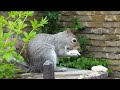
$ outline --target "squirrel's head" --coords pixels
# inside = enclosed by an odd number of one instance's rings
[[[80,49],[80,45],[79,41],[78,41],[76,36],[74,35],[72,30],[67,29],[66,31],[65,31],[67,35],[66,40],[67,42],[65,48],[66,51],[68,56],[80,56],[82,54],[79,53]]]

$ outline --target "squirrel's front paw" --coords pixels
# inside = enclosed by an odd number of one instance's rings
[[[63,72],[67,71],[67,68],[63,67],[57,67],[55,70],[55,72]]]

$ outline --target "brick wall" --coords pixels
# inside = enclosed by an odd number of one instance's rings
[[[81,34],[87,36],[89,39],[89,44],[87,46],[88,50],[92,53],[94,53],[95,57],[100,58],[104,58],[109,60],[112,61],[112,65],[111,66],[113,70],[115,70],[120,71],[120,11],[62,11],[62,18],[61,16],[60,20],[63,26],[66,26],[70,27],[71,25],[71,20],[73,16],[77,16],[79,19],[80,23],[88,27],[83,31],[82,30]]]

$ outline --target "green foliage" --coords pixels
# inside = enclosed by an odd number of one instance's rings
[[[14,75],[16,73],[20,72],[22,71],[18,69],[13,65],[15,64],[12,64],[0,63],[0,79],[10,79],[15,78]]]
[[[63,27],[59,24],[58,23],[59,18],[61,15],[59,11],[43,11],[42,14],[43,12],[43,17],[47,16],[48,20],[49,20],[48,24],[43,27],[45,28],[40,28],[42,29],[38,32],[48,33],[49,34],[53,34],[57,33],[61,31],[62,31],[64,30],[60,27]]]
[[[30,40],[36,36],[36,31],[37,33],[38,28],[43,27],[44,27],[44,25],[48,23],[47,17],[41,19],[41,20],[38,24],[38,21],[36,19],[32,20],[30,20],[32,28],[32,29],[29,33],[24,31],[24,27],[25,28],[27,27],[27,23],[25,22],[27,18],[33,16],[34,11],[10,11],[9,13],[8,11],[8,16],[6,19],[4,16],[0,16],[0,60],[2,61],[6,60],[4,61],[10,62],[14,57],[16,60],[20,60],[22,63],[24,60],[24,59],[21,54],[22,54],[23,50],[24,50],[26,45]],[[21,34],[23,35],[22,39],[24,44],[19,54],[18,52],[17,54],[16,50],[15,45],[18,38]],[[6,74],[9,68],[11,67],[7,67],[6,66],[8,65],[3,65],[5,66],[7,71],[6,70]],[[8,31],[6,33],[6,29],[5,29],[6,27]],[[1,66],[0,70],[2,68]]]
[[[90,70],[92,66],[101,65],[106,66],[104,67],[108,67],[108,66],[110,62],[107,61],[109,60],[101,59],[91,58],[81,57],[77,58],[79,57],[71,57],[67,58],[59,58],[58,66],[59,64],[59,66],[63,66],[72,68],[85,69],[89,69]]]
[[[83,52],[87,50],[86,48],[86,44],[88,44],[88,40],[86,36],[80,35],[78,38],[79,43],[80,41],[80,47],[81,45],[80,51]]]
[[[23,60],[23,59],[21,55],[21,54],[23,51],[25,47],[26,43],[27,43],[33,38],[36,36],[36,30],[38,30],[38,28],[43,27],[44,27],[45,24],[47,24],[47,17],[41,19],[40,23],[38,23],[36,19],[32,20],[30,20],[31,24],[33,28],[30,33],[28,33],[22,30],[27,26],[27,22],[26,24],[25,21],[28,17],[33,16],[33,11],[10,11],[12,12],[8,12],[8,16],[6,19],[4,16],[0,16],[0,58],[1,60],[5,60],[9,62],[12,58],[16,58],[21,60],[22,62]],[[23,47],[20,53],[18,55],[15,50],[17,49],[14,47],[17,39],[21,33],[22,35],[23,33],[24,37],[22,39],[24,43]],[[4,31],[6,30],[4,30],[4,26],[8,28],[9,30],[9,32],[8,30],[6,34]],[[12,35],[15,35],[15,39],[11,40],[8,40],[14,36]],[[15,19],[11,21],[10,19]]]

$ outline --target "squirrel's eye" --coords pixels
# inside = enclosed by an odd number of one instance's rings
[[[74,37],[72,40],[73,43],[77,42],[77,41]]]

